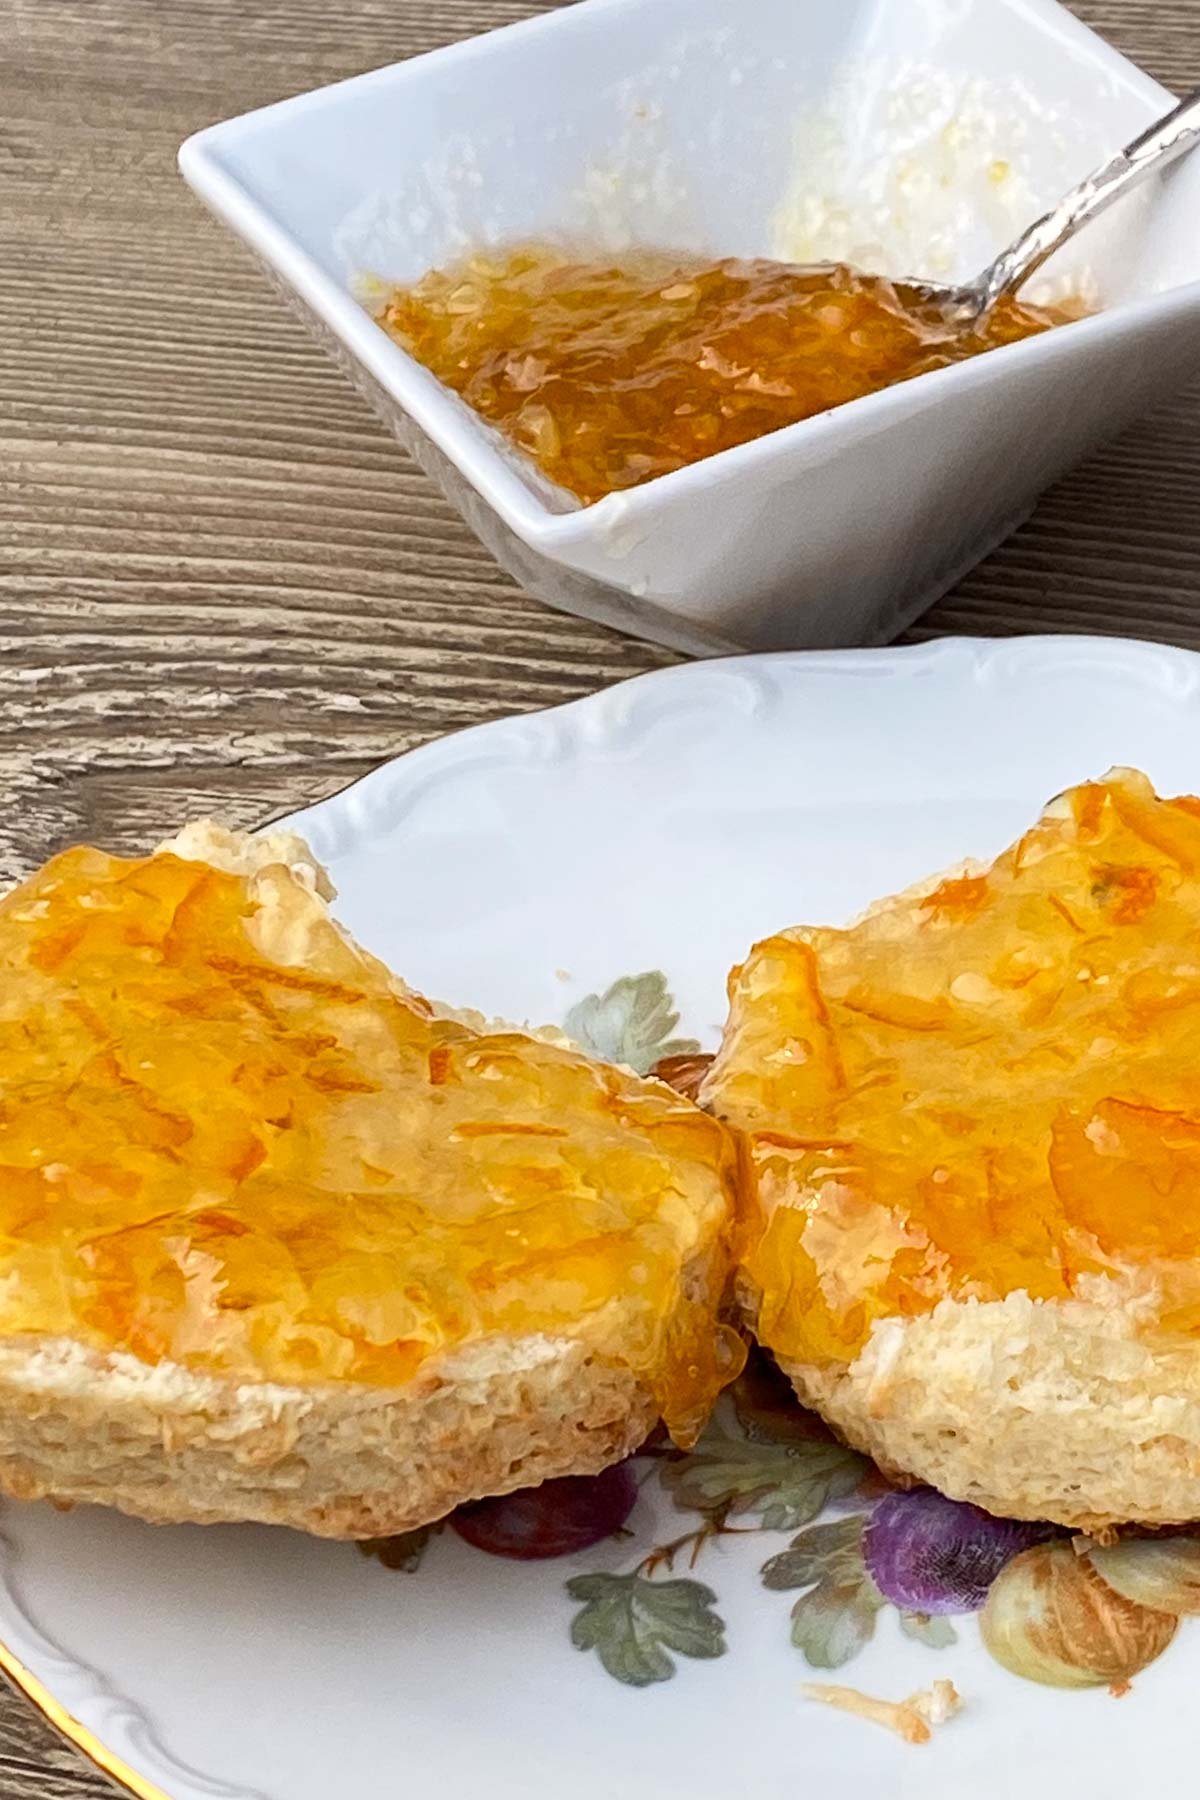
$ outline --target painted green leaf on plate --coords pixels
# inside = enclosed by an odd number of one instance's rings
[[[858,1583],[868,1579],[861,1548],[866,1515],[855,1514],[813,1526],[797,1535],[789,1549],[775,1555],[764,1564],[762,1572],[763,1585],[772,1591],[786,1591],[828,1581],[838,1585]]]
[[[358,1541],[356,1547],[362,1555],[376,1560],[387,1568],[398,1572],[413,1573],[419,1568],[431,1537],[441,1529],[440,1524],[419,1527],[409,1532],[389,1537]]]
[[[792,1641],[812,1666],[825,1669],[839,1668],[858,1654],[873,1635],[877,1613],[885,1603],[870,1583],[839,1584],[825,1580],[798,1599],[792,1610]]]
[[[900,1611],[901,1628],[905,1635],[934,1649],[948,1648],[957,1642],[957,1632],[946,1616]]]
[[[695,1450],[680,1461],[663,1465],[661,1479],[678,1507],[711,1515],[757,1513],[765,1529],[790,1531],[813,1520],[831,1500],[845,1497],[856,1489],[870,1467],[863,1457],[835,1443],[817,1440],[788,1443],[755,1442],[733,1437],[716,1427],[710,1429]]]
[[[776,1592],[805,1587],[809,1589],[793,1605],[791,1639],[814,1668],[835,1669],[852,1659],[873,1636],[877,1614],[886,1603],[866,1568],[862,1546],[867,1514],[860,1513],[811,1526],[797,1535],[788,1549],[767,1560],[762,1570],[763,1586]]]
[[[618,979],[602,995],[588,995],[571,1008],[562,1028],[585,1050],[605,1061],[623,1064],[644,1075],[663,1058],[695,1054],[701,1048],[696,1040],[670,1037],[680,1019],[662,971],[652,971]]]
[[[584,1603],[571,1624],[571,1641],[579,1650],[595,1650],[608,1673],[629,1686],[641,1687],[672,1678],[676,1668],[669,1651],[692,1658],[709,1659],[725,1654],[724,1622],[712,1610],[716,1597],[710,1589],[695,1580],[679,1579],[655,1582],[636,1572],[629,1574],[594,1573],[575,1577],[565,1584],[571,1598]]]

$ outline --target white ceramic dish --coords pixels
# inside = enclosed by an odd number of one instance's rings
[[[501,1562],[447,1534],[433,1541],[417,1574],[391,1573],[346,1547],[261,1528],[150,1528],[102,1511],[7,1505],[0,1516],[0,1663],[61,1727],[142,1800],[344,1800],[409,1794],[517,1799],[729,1800],[730,1796],[971,1794],[977,1800],[1119,1800],[1149,1792],[1177,1800],[1189,1791],[1200,1622],[1182,1620],[1174,1643],[1144,1670],[1133,1660],[1134,1694],[1064,1693],[1015,1678],[987,1656],[975,1618],[955,1619],[956,1643],[914,1644],[888,1607],[841,1678],[891,1699],[945,1676],[966,1696],[967,1710],[918,1751],[865,1724],[802,1702],[800,1684],[819,1675],[788,1640],[794,1592],[765,1591],[759,1571],[802,1523],[812,1470],[796,1447],[738,1442],[736,1468],[764,1487],[742,1524],[773,1503],[791,1525],[722,1540],[673,1572],[717,1597],[683,1596],[693,1630],[674,1677],[639,1692],[614,1680],[567,1635],[587,1596],[565,1592],[568,1578],[627,1575],[649,1550],[698,1524],[651,1478],[631,1519],[634,1538],[540,1565]],[[688,1034],[711,1046],[722,1023],[724,972],[754,936],[802,918],[838,919],[922,874],[1008,842],[1052,792],[1120,761],[1142,765],[1165,791],[1200,789],[1200,656],[1114,640],[944,642],[907,651],[771,657],[670,669],[556,711],[471,730],[400,759],[295,821],[333,868],[343,920],[429,991],[514,1017],[566,1018],[645,1056],[675,1027],[650,971],[663,970]],[[1077,1654],[1091,1657],[1128,1638],[1129,1617],[1092,1611]],[[627,974],[604,1008],[580,1005]]]
[[[691,651],[886,641],[1016,525],[1044,487],[1092,447],[1177,386],[1200,358],[1200,158],[1169,175],[1159,193],[1131,199],[1059,259],[1057,278],[1094,285],[1109,307],[1101,316],[861,401],[580,510],[544,485],[368,318],[351,291],[362,273],[408,280],[475,245],[559,233],[616,246],[633,240],[714,254],[779,254],[808,261],[841,256],[892,274],[972,275],[1041,208],[1166,106],[1170,96],[1052,0],[594,0],[229,121],[190,138],[180,153],[185,178],[241,237],[506,568],[548,602]]]

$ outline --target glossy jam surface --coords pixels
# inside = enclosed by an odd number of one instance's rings
[[[926,1313],[943,1297],[997,1299],[1018,1290],[1049,1300],[1091,1292],[1102,1275],[1143,1296],[1146,1320],[1167,1331],[1200,1331],[1200,800],[1159,801],[1143,777],[1128,773],[1070,791],[989,871],[945,880],[924,898],[895,900],[849,930],[803,929],[762,942],[732,980],[732,1028],[704,1094],[720,1114],[745,1128],[763,1224],[747,1265],[761,1296],[763,1341],[790,1360],[820,1363],[853,1358],[878,1317]]]
[[[1006,300],[979,333],[963,332],[909,291],[838,264],[810,270],[767,260],[700,262],[644,252],[620,262],[568,260],[561,251],[535,245],[492,257],[481,256],[392,293],[379,310],[380,321],[413,355],[534,460],[546,477],[588,503],[870,393],[1049,328],[1066,317]]]
[[[403,1383],[432,1352],[493,1333],[576,1333],[640,1371],[671,1424],[685,1438],[735,1365],[712,1321],[715,1293],[679,1299],[681,1262],[698,1255],[722,1286],[720,1234],[732,1176],[724,1131],[678,1096],[517,1033],[480,1034],[397,992],[382,967],[350,944],[278,864],[257,882],[166,854],[131,862],[84,849],[66,853],[0,903],[0,1337],[36,1332],[245,1379]],[[605,1304],[619,1294],[626,1305],[610,1324]]]

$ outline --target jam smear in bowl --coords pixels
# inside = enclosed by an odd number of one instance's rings
[[[1079,314],[1068,308],[1045,309],[1006,298],[974,329],[964,328],[910,286],[839,264],[805,267],[760,258],[704,261],[648,250],[601,261],[536,244],[471,258],[387,294],[376,315],[395,339],[535,463],[546,477],[587,504],[880,390],[1044,331]]]

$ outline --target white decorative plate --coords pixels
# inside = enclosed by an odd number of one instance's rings
[[[262,1528],[151,1528],[103,1511],[4,1507],[0,1663],[60,1727],[133,1792],[157,1800],[357,1800],[361,1796],[574,1800],[728,1800],[732,1796],[971,1794],[982,1800],[1182,1794],[1193,1759],[1200,1625],[1177,1616],[1200,1608],[1190,1539],[1104,1569],[1041,1546],[1018,1560],[976,1516],[947,1520],[926,1497],[883,1496],[867,1471],[750,1395],[689,1461],[648,1460],[628,1533],[562,1559],[521,1563],[483,1552],[448,1529],[429,1539],[415,1571],[393,1570],[353,1548]],[[647,1063],[680,1035],[712,1047],[722,1024],[725,971],[755,937],[797,920],[839,920],[874,897],[963,857],[998,851],[1056,790],[1121,762],[1141,766],[1166,791],[1200,789],[1200,657],[1132,642],[1032,639],[697,664],[649,676],[563,709],[465,732],[393,763],[297,820],[333,871],[343,921],[413,982],[439,996],[507,1016],[573,1022],[611,1050]],[[966,1708],[921,1747],[804,1699],[805,1681],[838,1680],[895,1701],[941,1677],[954,1681]],[[1073,1692],[1021,1678],[994,1659],[967,1604],[996,1578],[1007,1617],[1028,1623],[1039,1576],[1050,1581],[1048,1611],[1017,1657],[1025,1672],[1096,1683]],[[866,1524],[869,1565],[887,1586],[914,1543],[927,1546],[911,1611],[949,1608],[963,1616],[907,1619],[871,1582],[859,1543]],[[705,1517],[725,1513],[739,1534],[704,1538]],[[804,1538],[824,1497],[834,1502],[827,1529]],[[687,1535],[671,1570],[651,1552]]]

